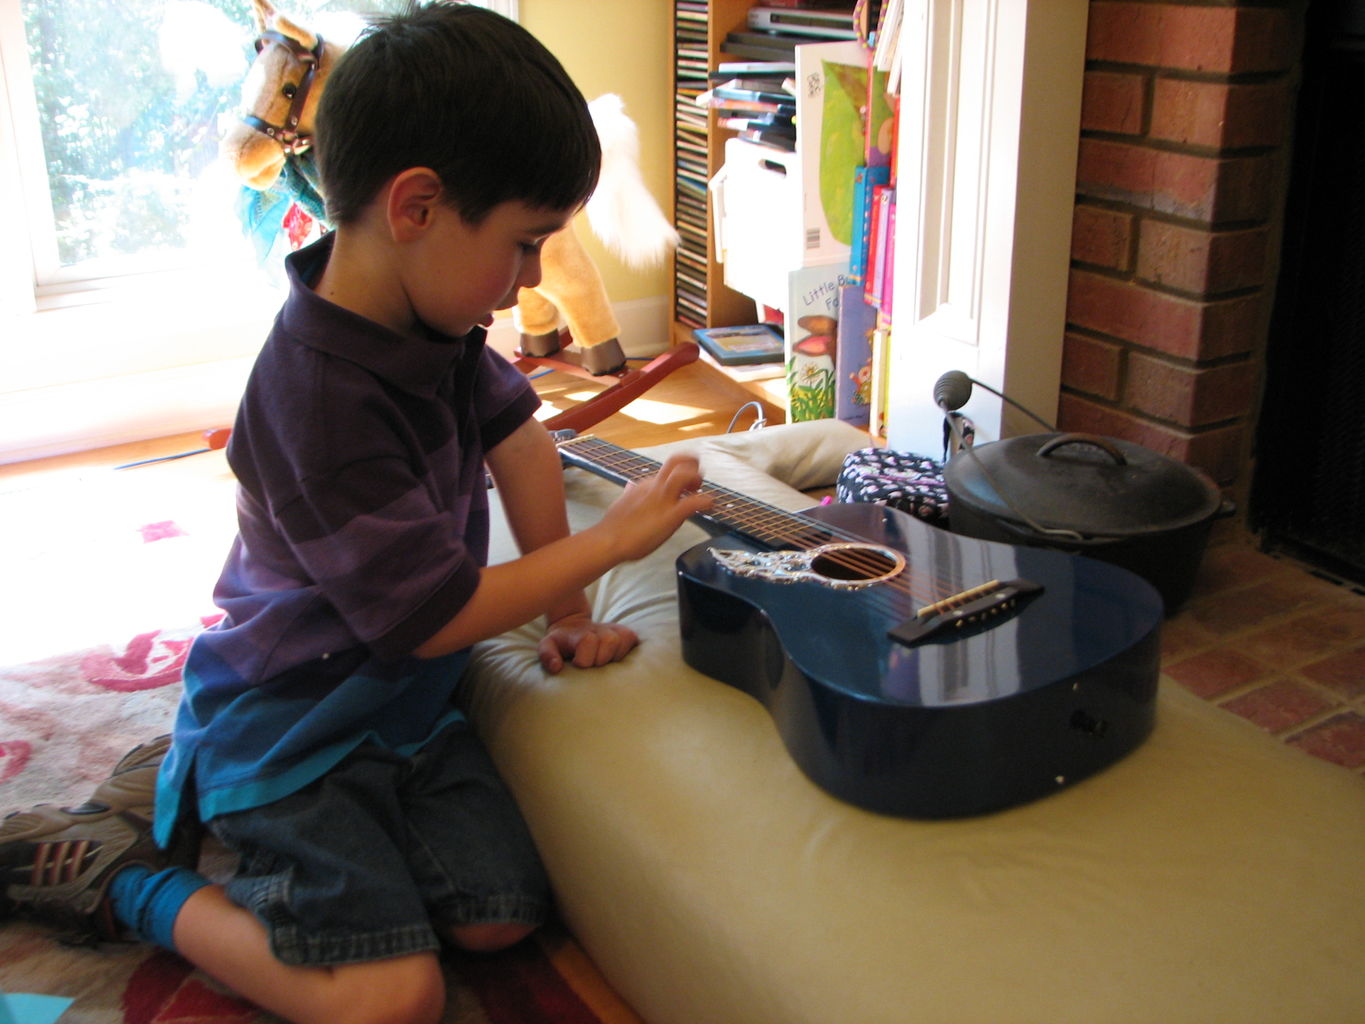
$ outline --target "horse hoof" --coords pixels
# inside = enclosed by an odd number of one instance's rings
[[[523,356],[541,358],[553,355],[561,350],[560,336],[558,330],[543,334],[533,335],[522,333],[521,338],[521,352]]]
[[[624,367],[626,360],[618,339],[613,338],[604,342],[582,349],[582,366],[590,373],[597,376],[615,373]]]

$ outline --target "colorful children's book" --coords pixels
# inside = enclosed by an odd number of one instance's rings
[[[891,333],[889,323],[879,315],[872,339],[871,398],[869,432],[877,436],[885,437],[887,432],[889,395],[889,381]]]
[[[864,279],[865,299],[873,306],[880,308],[886,280],[887,256],[892,249],[894,240],[889,227],[890,215],[895,192],[893,187],[879,185],[873,189],[873,205],[867,270]]]
[[[798,145],[804,201],[805,264],[818,265],[837,259],[848,261],[853,237],[853,170],[865,162],[865,108],[867,100],[868,57],[865,50],[855,41],[799,45],[796,49],[796,64]]]
[[[871,193],[869,218],[867,263],[863,277],[864,295],[869,304],[876,305],[879,300],[879,283],[878,274],[882,272],[883,236],[886,225],[886,198],[890,185],[875,185]]]
[[[873,365],[872,344],[877,322],[877,311],[866,303],[860,285],[850,283],[840,287],[835,366],[835,417],[856,426],[867,427],[870,421]]]
[[[887,92],[887,73],[873,68],[869,70],[865,142],[865,163],[869,166],[890,166],[892,162],[895,129],[896,111]]]
[[[833,417],[835,413],[835,376],[840,288],[847,283],[847,261],[838,261],[800,268],[789,273],[789,299],[786,311],[786,350],[788,393],[788,421],[795,422]]]
[[[897,196],[894,188],[890,190],[888,202],[887,229],[883,261],[884,269],[881,288],[879,309],[881,318],[889,324],[893,315],[896,225]]]
[[[890,168],[886,166],[860,166],[855,171],[854,180],[853,237],[850,256],[849,276],[852,283],[861,284],[864,280],[868,263],[869,239],[872,220],[872,191],[875,186],[886,184],[889,179]]]

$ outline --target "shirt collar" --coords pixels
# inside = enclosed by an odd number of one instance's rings
[[[285,265],[290,289],[280,314],[281,323],[290,335],[308,347],[358,364],[380,378],[420,397],[433,398],[441,382],[446,379],[453,365],[463,356],[475,354],[485,344],[486,330],[478,325],[459,339],[425,328],[425,338],[409,338],[318,296],[312,288],[330,257],[335,235],[330,233],[286,258]]]

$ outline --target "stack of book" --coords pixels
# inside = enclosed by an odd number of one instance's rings
[[[702,359],[726,370],[732,378],[740,380],[764,380],[782,376],[786,373],[784,335],[768,324],[745,325],[694,330],[693,335],[698,343]]]
[[[790,152],[796,150],[795,93],[796,46],[809,43],[856,38],[851,6],[812,7],[795,3],[775,3],[750,8],[744,29],[729,32],[720,47],[723,53],[738,60],[721,63],[711,77],[714,84],[703,101],[718,111],[719,125],[738,131],[744,139]]]
[[[804,43],[856,39],[854,27],[851,6],[839,8],[793,8],[773,5],[752,7],[749,11],[745,28],[728,33],[721,47],[723,52],[745,60],[781,63],[794,61],[794,47]]]
[[[744,297],[723,286],[710,244],[712,235],[710,188],[724,129],[739,133],[745,143],[769,148],[768,160],[789,162],[796,156],[795,87],[797,47],[807,43],[858,38],[855,0],[758,0],[758,7],[714,0],[673,0],[675,19],[675,59],[674,210],[680,238],[674,263],[674,320],[693,329],[744,318]]]
[[[796,102],[790,78],[786,76],[781,80],[771,76],[728,77],[728,72],[721,70],[712,75],[718,81],[698,98],[698,102],[717,111],[717,125],[737,132],[747,140],[791,152],[795,151],[796,139],[795,113]]]

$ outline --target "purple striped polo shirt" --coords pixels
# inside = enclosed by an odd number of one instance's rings
[[[451,702],[465,655],[422,660],[409,653],[453,618],[474,592],[487,554],[489,516],[483,455],[532,417],[540,402],[523,374],[486,346],[482,327],[458,339],[432,333],[420,341],[404,337],[315,295],[310,286],[326,265],[333,237],[329,235],[286,260],[290,291],[248,380],[229,444],[228,461],[238,480],[238,531],[214,594],[225,619],[196,638],[188,658],[172,749],[158,776],[157,840],[165,844],[181,814],[194,809],[202,820],[274,801],[314,781],[367,738],[403,754],[415,750],[458,713]]]

